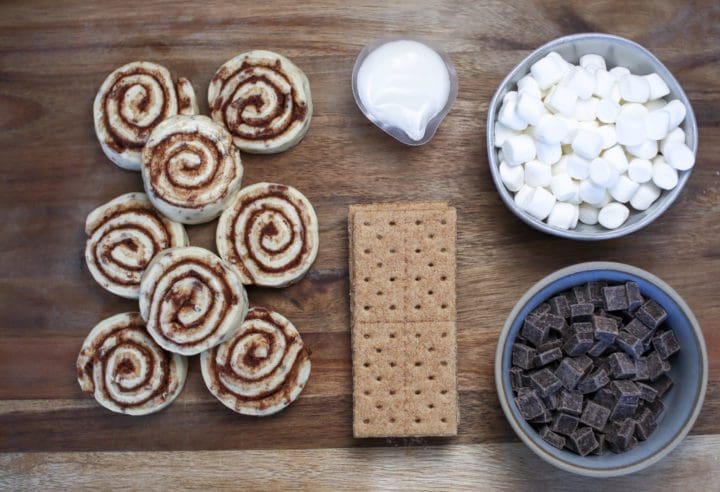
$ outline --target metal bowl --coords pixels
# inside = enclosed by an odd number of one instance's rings
[[[630,216],[622,226],[613,230],[606,229],[598,224],[592,226],[580,223],[575,229],[565,230],[551,226],[533,217],[518,207],[513,200],[513,195],[502,183],[499,173],[498,150],[495,146],[494,127],[503,98],[508,91],[514,89],[518,80],[529,73],[531,65],[552,51],[556,51],[571,63],[577,64],[581,55],[592,53],[602,55],[606,60],[609,68],[620,65],[629,68],[632,73],[640,75],[656,72],[663,79],[670,89],[669,100],[678,99],[687,107],[687,114],[681,126],[686,134],[686,143],[695,154],[697,153],[698,134],[696,121],[692,107],[683,89],[667,68],[650,52],[639,44],[621,37],[602,33],[584,33],[558,38],[542,46],[529,55],[511,71],[499,86],[489,106],[487,125],[487,146],[490,169],[496,187],[502,199],[515,215],[532,227],[549,234],[571,239],[590,241],[617,238],[634,232],[646,226],[658,217],[675,201],[688,179],[692,170],[679,172],[678,186],[669,191],[664,191],[652,206],[645,211],[636,211],[631,208]]]

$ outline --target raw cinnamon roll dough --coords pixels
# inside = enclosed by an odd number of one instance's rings
[[[183,226],[164,217],[154,208],[144,193],[128,193],[118,197],[92,211],[87,217],[85,231],[88,237],[85,250],[85,257],[88,268],[94,279],[105,289],[124,298],[137,299],[139,295],[141,275],[154,256],[164,249],[188,245],[188,237]]]
[[[224,261],[208,250],[197,247],[170,248],[158,254],[145,271],[141,281],[139,304],[141,314],[147,325],[147,331],[160,346],[172,352],[187,355],[196,355],[228,339],[238,330],[246,315],[248,307],[247,294],[234,269]]]
[[[101,405],[115,412],[131,415],[142,415],[159,411],[174,401],[182,389],[186,378],[187,370],[187,359],[183,356],[166,352],[152,340],[145,329],[145,324],[137,311],[114,315],[96,325],[85,340],[77,361],[77,375],[80,386],[83,391],[94,396]]]
[[[306,273],[316,258],[319,246],[318,223],[314,209],[305,196],[293,187],[270,183],[258,183],[242,189],[233,203],[221,216],[216,233],[216,243],[220,256],[236,268],[243,283],[272,287],[282,287],[297,281]]]
[[[201,368],[204,381],[212,393],[227,407],[241,414],[257,416],[267,416],[282,410],[297,398],[306,384],[310,374],[311,364],[308,353],[298,332],[292,323],[280,314],[261,308],[251,308],[241,328],[231,339],[201,355]]]
[[[299,143],[309,128],[313,110],[309,82],[305,74],[287,58],[274,52],[255,50],[238,55],[221,66],[212,79],[208,91],[208,99],[212,118],[226,127],[230,132],[236,145],[243,151],[254,153],[275,153],[284,151]]]
[[[196,224],[210,221],[219,215],[232,199],[240,188],[243,171],[240,155],[227,130],[204,115],[185,116],[179,115],[166,120],[154,129],[142,153],[142,176],[145,190],[154,206],[170,219],[187,224]]]
[[[115,70],[105,79],[94,101],[93,112],[96,134],[104,152],[110,160],[121,168],[138,171],[141,166],[141,151],[151,132],[161,121],[178,114],[198,114],[198,109],[193,88],[188,80],[181,77],[174,82],[168,69],[158,64],[138,61],[127,64]]]

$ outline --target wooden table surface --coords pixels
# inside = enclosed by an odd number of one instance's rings
[[[109,3],[17,0],[0,4],[0,143],[2,179],[0,241],[0,487],[47,488],[115,486],[207,487],[211,485],[266,487],[520,488],[565,486],[588,489],[610,486],[716,488],[720,479],[720,225],[720,3],[711,0],[684,5],[674,0],[650,2],[388,1],[307,5],[303,2],[149,2],[144,0]],[[75,360],[84,337],[99,320],[137,305],[109,294],[94,283],[83,261],[84,221],[88,211],[122,193],[141,190],[140,175],[113,166],[103,154],[94,134],[90,108],[97,89],[110,70],[139,58],[158,62],[193,81],[204,113],[208,80],[219,65],[241,51],[264,47],[287,55],[307,73],[311,82],[315,112],[309,133],[299,147],[275,156],[243,155],[246,182],[277,181],[298,187],[313,203],[319,216],[321,245],[316,263],[303,282],[283,290],[249,289],[251,301],[281,311],[297,325],[313,354],[313,374],[299,401],[280,414],[264,419],[242,417],[226,409],[204,388],[196,358],[192,359],[186,388],[176,402],[159,414],[138,418],[112,414],[81,393],[75,378]],[[542,462],[518,441],[500,410],[492,378],[496,337],[512,305],[531,284],[560,267],[587,260],[616,260],[639,266],[665,279],[689,302],[705,332],[710,358],[710,380],[705,406],[689,438],[664,461],[637,475],[605,481],[573,477]],[[655,223],[630,237],[599,243],[579,243],[543,235],[524,225],[501,203],[488,172],[484,135],[487,104],[503,76],[535,47],[557,36],[584,31],[610,32],[631,38],[651,49],[676,75],[692,101],[701,131],[697,166],[678,202]],[[458,358],[461,419],[456,439],[356,440],[352,438],[346,219],[350,203],[407,200],[447,200],[458,209]],[[382,133],[359,113],[351,96],[350,79],[354,59],[365,43],[390,35],[408,35],[430,40],[447,50],[459,74],[459,98],[432,142],[420,148],[405,147]],[[189,227],[191,242],[214,250],[214,223]]]

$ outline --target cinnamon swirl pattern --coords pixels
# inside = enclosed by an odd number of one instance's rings
[[[81,389],[88,394],[92,394],[101,405],[112,411],[132,415],[142,415],[159,411],[174,401],[183,388],[187,373],[187,361],[185,357],[167,352],[157,345],[147,334],[143,320],[138,312],[129,312],[110,317],[96,325],[85,340],[77,361],[77,376]]]
[[[239,153],[227,131],[206,116],[176,116],[164,121],[154,129],[142,153],[142,176],[145,190],[154,206],[172,220],[187,224],[196,224],[210,221],[219,215],[240,188],[243,170]]]
[[[155,210],[144,193],[128,193],[118,197],[92,211],[87,217],[85,231],[88,237],[85,250],[85,259],[90,272],[95,280],[105,289],[115,294],[126,298],[135,299],[139,298],[140,280],[143,272],[155,255],[166,248],[188,246],[188,237],[182,224],[168,220]]]
[[[184,355],[195,355],[223,342],[238,330],[247,313],[248,305],[246,292],[234,270],[221,259],[209,251],[199,247],[170,248],[158,254],[145,271],[141,281],[139,304],[142,317],[146,322],[148,332],[161,347],[172,352]]]
[[[284,151],[299,143],[309,128],[313,110],[309,82],[305,74],[288,59],[274,52],[255,50],[238,55],[221,66],[212,79],[207,93],[212,118],[225,126],[232,134],[235,144],[243,151],[254,153],[275,153]]]
[[[314,209],[305,196],[293,187],[270,183],[258,183],[242,189],[233,203],[221,216],[216,233],[216,243],[220,256],[236,268],[243,283],[271,287],[283,287],[302,278],[315,260],[319,248],[318,222]]]
[[[256,416],[267,416],[280,411],[296,400],[307,382],[311,369],[309,355],[298,332],[291,322],[278,313],[261,308],[251,308],[241,328],[231,339],[201,355],[201,369],[204,380],[211,393],[230,409],[242,414]]]
[[[169,71],[163,66],[148,62],[132,62],[113,71],[104,81],[95,99],[93,111],[96,134],[104,152],[111,161],[121,168],[138,171],[141,166],[141,151],[151,132],[158,124],[169,117],[179,114],[198,114],[198,109],[194,91],[190,82],[184,78],[179,78],[174,82]]]

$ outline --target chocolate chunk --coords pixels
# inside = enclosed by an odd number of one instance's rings
[[[602,455],[605,453],[606,449],[606,437],[604,433],[596,433],[596,438],[598,442],[598,447],[590,454],[595,455]]]
[[[574,357],[584,354],[594,345],[594,338],[592,333],[576,333],[566,341],[563,347],[564,350],[569,356]]]
[[[630,444],[634,434],[636,423],[634,419],[626,418],[622,420],[608,425],[606,436],[609,442],[616,446],[620,450],[626,450]]]
[[[666,359],[681,349],[673,331],[669,330],[658,334],[652,339],[652,344],[662,359]]]
[[[657,424],[652,411],[647,408],[643,408],[639,413],[638,417],[636,418],[635,435],[639,440],[647,440],[650,435],[656,430]]]
[[[634,313],[645,301],[640,291],[639,285],[635,282],[626,282],[625,287],[626,294],[628,302],[628,307],[627,309],[630,314]]]
[[[601,340],[597,340],[587,353],[590,356],[594,357],[598,357],[602,355],[610,346],[612,342],[608,342]]]
[[[633,319],[627,324],[622,329],[639,339],[645,344],[649,339],[650,341],[653,331],[640,321],[637,319]]]
[[[546,397],[542,398],[543,402],[548,410],[556,410],[559,402],[559,392],[554,392]]]
[[[530,379],[531,383],[541,397],[546,397],[560,389],[564,383],[551,371],[546,368],[535,372],[530,375]]]
[[[647,384],[643,382],[638,382],[636,383],[640,391],[640,399],[650,402],[654,401],[658,394],[658,390],[650,384]]]
[[[564,388],[568,390],[574,389],[577,384],[585,373],[585,369],[581,367],[577,360],[574,358],[568,357],[561,360],[559,367],[555,370],[555,374],[561,381]]]
[[[636,380],[657,380],[665,371],[665,367],[663,359],[662,360],[657,352],[653,351],[647,356],[636,361]]]
[[[639,403],[625,403],[618,401],[615,405],[611,410],[610,419],[614,421],[619,420],[626,418],[632,417],[636,412],[639,406]]]
[[[524,372],[521,376],[522,386],[524,387],[531,388],[532,384],[531,386],[530,376],[528,373]]]
[[[535,349],[524,344],[514,343],[512,350],[512,364],[527,370],[532,369],[535,363],[535,358],[537,353]]]
[[[582,394],[592,393],[608,384],[610,380],[606,371],[602,368],[599,368],[587,375],[578,383],[577,388]]]
[[[637,319],[653,330],[659,327],[667,318],[667,313],[655,300],[649,299],[635,313]]]
[[[521,332],[524,338],[535,346],[541,345],[545,340],[549,333],[549,326],[541,320],[543,318],[528,316],[524,321],[523,327]]]
[[[650,385],[657,393],[657,398],[662,398],[673,385],[673,381],[668,376],[664,375],[660,377],[655,381],[650,383]]]
[[[554,431],[561,434],[568,435],[572,434],[576,429],[580,419],[576,416],[560,412],[555,415],[550,429]]]
[[[549,363],[562,358],[562,350],[559,348],[554,348],[544,351],[538,351],[535,361],[536,366],[540,367],[549,364]]]
[[[522,381],[522,376],[523,372],[522,368],[514,366],[510,368],[509,375],[510,383],[512,389],[516,392],[523,386]]]
[[[539,395],[536,391],[532,390],[515,398],[515,402],[522,416],[526,420],[531,420],[543,414],[546,409]]]
[[[607,359],[612,377],[616,379],[624,379],[633,378],[636,373],[636,364],[625,352],[617,352],[610,355]]]
[[[596,403],[605,407],[610,410],[614,409],[616,405],[617,400],[613,392],[609,388],[605,387],[598,390],[593,400]]]
[[[557,408],[558,411],[577,416],[581,414],[583,406],[583,396],[579,392],[569,391],[563,389],[559,393]]]
[[[581,333],[594,333],[594,328],[592,322],[575,322],[570,325],[571,331],[570,335]]]
[[[587,296],[587,289],[583,286],[576,286],[572,288],[572,292],[574,300],[574,304],[582,304],[590,302]]]
[[[582,456],[586,456],[591,452],[597,448],[599,444],[595,437],[594,433],[590,427],[581,427],[571,434],[570,438],[577,453]]]
[[[619,403],[637,405],[640,395],[640,391],[635,382],[628,380],[614,380],[610,383],[609,388],[613,393]]]
[[[564,437],[552,431],[548,426],[543,426],[539,432],[543,440],[544,440],[556,448],[561,449],[565,446],[566,440]]]
[[[550,312],[551,306],[547,303],[540,303],[535,309],[530,312],[528,316],[531,317],[535,317],[539,318],[540,317],[546,313]]]
[[[534,424],[549,424],[553,419],[553,413],[549,409],[545,408],[542,414],[539,416],[529,421],[530,422]]]
[[[605,427],[611,412],[609,409],[592,401],[588,401],[585,406],[585,408],[580,419],[580,422],[598,431],[602,431]]]
[[[654,419],[657,421],[662,413],[663,413],[665,409],[665,404],[659,399],[661,398],[656,398],[653,402],[645,402],[644,407],[650,410],[653,414]]]
[[[624,285],[605,287],[603,289],[604,309],[607,311],[617,311],[626,310],[628,307],[628,301]]]
[[[601,307],[604,305],[603,290],[606,284],[600,282],[592,281],[586,284],[587,302],[593,303],[592,304],[597,307]]]
[[[518,389],[517,394],[519,396],[525,395],[527,394],[535,391],[534,389],[529,386],[522,386]]]
[[[644,352],[644,346],[642,341],[638,338],[626,331],[621,330],[615,341],[616,345],[622,350],[636,360],[642,356]]]
[[[593,315],[592,320],[592,328],[594,331],[594,335],[596,339],[611,343],[615,340],[618,335],[618,322],[614,319],[608,317]]]
[[[570,318],[572,322],[587,322],[591,321],[592,316],[594,312],[594,305],[590,303],[577,303],[570,305]]]
[[[544,343],[537,347],[537,351],[538,353],[547,351],[551,350],[555,348],[561,348],[564,342],[561,338],[551,338],[544,342]]]
[[[568,297],[564,295],[559,295],[550,299],[548,302],[550,306],[550,312],[554,314],[563,318],[568,318],[570,315],[570,302]]]

